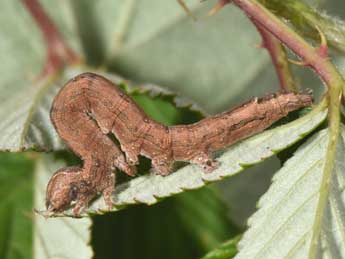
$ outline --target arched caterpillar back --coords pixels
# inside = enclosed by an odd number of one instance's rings
[[[111,169],[113,165],[131,175],[135,172],[132,166],[138,163],[138,155],[146,156],[152,160],[152,167],[155,173],[163,175],[170,174],[173,161],[185,161],[198,164],[203,167],[206,172],[212,172],[217,166],[217,162],[210,156],[212,152],[226,147],[240,140],[262,131],[292,111],[312,104],[312,97],[307,94],[281,93],[268,96],[260,99],[256,98],[231,110],[204,119],[196,123],[187,125],[165,126],[148,117],[143,111],[132,99],[113,83],[101,76],[91,73],[84,73],[69,81],[60,91],[54,100],[51,112],[51,119],[58,133],[66,142],[75,153],[83,159],[85,165],[77,170],[59,170],[51,179],[47,189],[47,206],[52,208],[51,211],[62,211],[74,200],[78,201],[75,210],[76,215],[97,192],[104,192],[107,201],[107,205],[111,206],[110,195],[114,187],[114,178]],[[118,140],[126,158],[116,146],[108,137],[108,133],[113,133]]]

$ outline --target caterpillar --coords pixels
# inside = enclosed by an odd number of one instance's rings
[[[83,161],[83,167],[69,167],[58,170],[49,181],[46,193],[46,202],[47,210],[51,212],[61,212],[74,203],[73,213],[78,215],[81,211],[96,194],[103,193],[107,207],[112,207],[111,194],[114,189],[115,180],[114,169],[118,168],[129,175],[135,175],[135,165],[139,163],[138,156],[142,155],[151,159],[152,169],[156,174],[167,175],[171,172],[173,161],[184,161],[194,163],[201,166],[207,174],[217,168],[218,162],[212,158],[212,152],[227,147],[236,142],[264,130],[293,110],[312,105],[313,99],[310,94],[282,93],[274,94],[261,98],[255,98],[233,109],[188,125],[165,126],[150,118],[130,97],[114,84],[102,76],[91,73],[83,73],[70,80],[60,91],[54,99],[50,114],[54,126],[58,134],[67,144]],[[114,134],[120,144],[121,151],[114,142],[110,139],[109,134]]]

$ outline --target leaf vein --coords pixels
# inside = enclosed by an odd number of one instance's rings
[[[254,259],[259,258],[259,257],[264,251],[272,242],[277,235],[279,235],[285,226],[285,225],[289,223],[290,221],[299,211],[301,209],[309,202],[318,194],[318,192],[314,192],[299,206],[298,206],[288,218],[275,230],[270,238],[265,244],[256,254],[254,258]]]

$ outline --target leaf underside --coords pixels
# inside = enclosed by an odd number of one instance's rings
[[[134,179],[117,187],[113,197],[115,206],[112,211],[116,211],[122,206],[131,204],[144,203],[150,205],[155,203],[161,199],[188,190],[200,188],[210,182],[218,181],[238,173],[246,167],[256,164],[271,156],[277,152],[298,141],[320,124],[325,118],[327,112],[318,107],[305,116],[288,124],[264,132],[232,146],[217,158],[221,163],[220,167],[213,172],[209,174],[204,173],[197,165],[188,165],[165,177],[154,175],[145,175]],[[84,212],[81,216],[86,216],[89,214],[101,214],[106,211],[106,207],[102,198],[100,197],[88,208]],[[70,210],[63,213],[54,216],[73,216]]]
[[[249,220],[249,229],[245,234],[239,245],[239,253],[235,258],[309,258],[311,254],[316,254],[316,258],[345,258],[345,196],[344,192],[345,182],[345,162],[344,158],[345,152],[345,129],[342,125],[341,134],[337,147],[335,161],[335,165],[330,178],[330,186],[329,193],[320,188],[323,175],[329,136],[327,129],[320,131],[307,142],[299,148],[293,157],[288,160],[274,178],[273,183],[268,191],[260,200],[258,205],[259,209]],[[327,204],[321,212],[317,203],[322,199],[321,195],[326,195]],[[313,236],[317,237],[318,242],[315,246],[311,242]],[[317,224],[322,224],[319,229]]]

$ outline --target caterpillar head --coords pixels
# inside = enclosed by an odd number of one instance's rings
[[[46,195],[46,207],[49,212],[62,212],[70,206],[73,201],[77,201],[80,195],[81,195],[80,191],[81,169],[77,167],[68,167],[59,170],[53,175],[49,182],[47,186]]]

